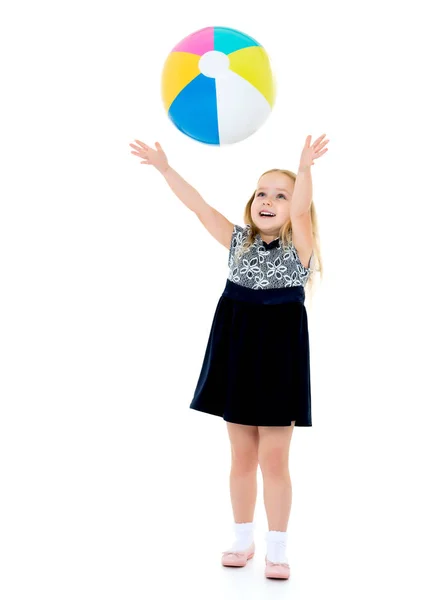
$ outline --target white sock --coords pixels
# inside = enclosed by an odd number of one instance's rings
[[[247,523],[234,523],[235,540],[231,547],[231,551],[242,551],[247,550],[252,543],[254,538],[254,522]]]
[[[287,546],[287,541],[288,537],[287,532],[275,531],[270,531],[266,534],[267,548],[267,559],[272,562],[277,563],[288,563],[287,552],[286,554]]]

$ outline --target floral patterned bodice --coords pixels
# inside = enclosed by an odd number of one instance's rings
[[[237,253],[244,243],[251,226],[242,227],[235,224],[229,252],[229,272],[228,279],[240,285],[254,289],[263,289],[301,286],[305,285],[313,269],[314,254],[312,253],[308,268],[303,266],[292,242],[284,247],[278,238],[269,243],[264,242],[258,233],[253,244],[238,258]]]

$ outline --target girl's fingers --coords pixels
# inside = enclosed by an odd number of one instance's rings
[[[324,142],[316,144],[314,144],[313,148],[316,152],[317,151],[323,148],[329,141],[330,140],[325,140]]]
[[[131,153],[141,158],[147,158],[147,153],[143,151],[139,150],[141,151],[133,152],[135,151],[131,151]]]
[[[324,134],[318,138],[313,144],[313,147],[316,147],[326,135],[327,134]]]
[[[143,149],[148,150],[148,146],[142,142],[141,142],[138,140],[133,140],[138,144],[143,148]]]
[[[131,151],[131,155],[132,154],[140,158],[147,159],[148,157],[148,153],[142,150],[141,150],[139,151]]]

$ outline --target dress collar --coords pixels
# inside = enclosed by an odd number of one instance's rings
[[[280,238],[278,237],[269,243],[265,242],[261,237],[260,234],[257,234],[256,237],[260,243],[264,246],[265,249],[269,250],[274,248],[278,248],[280,244]]]

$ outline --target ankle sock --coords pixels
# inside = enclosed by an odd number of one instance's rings
[[[235,540],[231,547],[231,551],[242,551],[247,550],[252,543],[254,538],[254,522],[242,523],[238,523],[234,523]]]
[[[287,550],[287,546],[288,536],[287,532],[275,531],[270,531],[266,534],[267,548],[267,559],[272,562],[277,563],[288,563]]]

